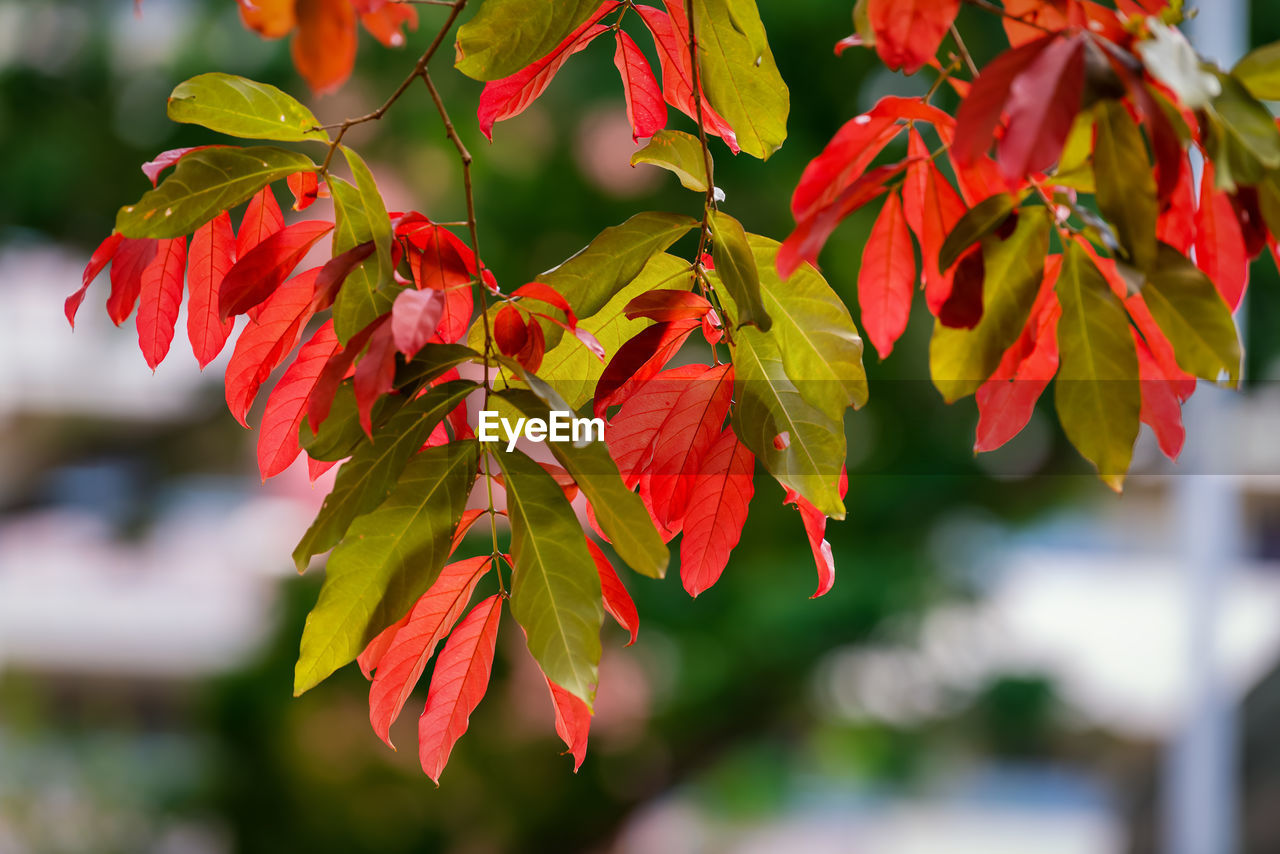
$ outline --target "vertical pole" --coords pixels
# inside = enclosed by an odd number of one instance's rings
[[[1236,699],[1225,679],[1218,641],[1224,616],[1223,599],[1239,554],[1241,499],[1235,480],[1221,468],[1221,455],[1214,451],[1212,429],[1232,403],[1222,391],[1204,384],[1185,410],[1188,438],[1181,467],[1186,473],[1174,476],[1174,515],[1185,599],[1185,717],[1172,740],[1167,757],[1162,795],[1164,854],[1236,854],[1241,850],[1240,757]],[[1189,35],[1201,54],[1227,68],[1247,50],[1249,35],[1249,0],[1215,0],[1200,5],[1201,14],[1191,22]]]

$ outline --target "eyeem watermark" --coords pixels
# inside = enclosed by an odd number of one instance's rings
[[[513,451],[518,440],[522,437],[534,442],[573,443],[580,446],[596,441],[604,441],[605,421],[600,418],[582,418],[569,411],[551,410],[549,419],[519,417],[514,422],[491,410],[480,410],[477,436],[482,443],[503,442],[499,429],[505,437],[508,452]]]

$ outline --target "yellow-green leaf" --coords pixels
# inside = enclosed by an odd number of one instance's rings
[[[1095,110],[1097,130],[1094,158],[1097,204],[1102,214],[1114,227],[1118,239],[1134,266],[1144,271],[1153,268],[1156,258],[1156,223],[1159,212],[1155,179],[1140,129],[1121,102],[1107,99],[1099,101]]]
[[[669,559],[668,550],[654,527],[650,516],[639,496],[626,487],[604,441],[600,439],[580,447],[564,442],[547,442],[548,446],[559,462],[574,479],[593,507],[597,522],[623,560],[636,571],[654,578],[664,577]],[[522,389],[509,389],[497,393],[528,417],[550,419],[550,409],[532,392]]]
[[[515,568],[512,576],[511,613],[525,630],[529,649],[547,677],[591,706],[594,698],[601,649],[599,635],[603,617],[600,580],[576,515],[558,484],[535,462],[520,452],[497,454],[504,478],[512,534],[511,551]]]
[[[231,74],[207,73],[192,78],[178,85],[168,99],[168,117],[175,122],[197,124],[218,132],[237,137],[283,141],[329,141],[329,134],[321,128],[311,111],[292,97],[276,87]]]
[[[983,287],[983,314],[977,326],[971,329],[951,328],[936,322],[930,345],[930,363],[933,383],[949,404],[977,391],[997,368],[1004,353],[1019,337],[1028,320],[1044,275],[1045,256],[1048,250],[1050,227],[1046,208],[1029,208],[1022,213],[1014,233],[1006,241],[990,234],[982,240],[985,275]]]
[[[1280,168],[1280,132],[1270,111],[1255,99],[1245,87],[1230,75],[1217,74],[1222,90],[1207,109],[1208,125],[1206,137],[1206,149],[1214,165],[1216,183],[1221,190],[1234,190],[1237,185],[1255,185],[1265,180],[1269,171]]]
[[[789,109],[789,92],[777,69],[756,4],[755,0],[699,0],[694,5],[696,31],[701,82],[712,105],[726,120],[736,133],[738,143],[744,152],[763,159],[772,155],[784,142]]]
[[[761,294],[760,274],[757,269],[756,260],[740,222],[728,214],[713,210],[708,212],[708,220],[713,241],[713,256],[716,272],[737,307],[735,319],[739,326],[751,324],[766,332],[771,328],[772,320],[765,308]]]
[[[680,131],[662,130],[656,133],[645,146],[631,156],[631,165],[635,166],[642,163],[654,165],[667,170],[676,175],[685,188],[698,192],[707,192],[708,180],[703,152],[699,140],[691,135]]]
[[[317,170],[311,158],[296,152],[272,147],[215,147],[189,153],[179,160],[172,173],[157,187],[149,191],[135,204],[121,208],[116,218],[116,230],[127,237],[174,238],[190,234],[220,213],[247,200],[267,184],[297,172]]]
[[[1161,244],[1156,268],[1142,288],[1141,293],[1155,321],[1171,342],[1179,366],[1193,375],[1215,382],[1226,377],[1230,386],[1238,385],[1242,355],[1239,337],[1230,310],[1209,278],[1189,260],[1172,247]]]
[[[600,0],[485,0],[476,15],[459,29],[456,44],[456,68],[476,80],[491,81],[512,75],[548,54],[599,8]]]
[[[1063,311],[1059,326],[1060,367],[1055,384],[1055,405],[1065,433],[1076,449],[1096,466],[1103,481],[1119,492],[1129,467],[1140,424],[1141,397],[1137,355],[1126,312],[1101,273],[1081,247],[1071,241],[1066,247],[1064,264],[1055,289]]]
[[[459,524],[478,471],[478,444],[470,440],[423,450],[409,462],[390,496],[372,512],[357,518],[344,541],[328,559],[325,580],[316,605],[306,620],[295,675],[295,696],[307,691],[342,666],[353,660],[378,633],[403,616],[436,579],[448,556],[453,533]]]
[[[375,253],[355,267],[347,276],[334,302],[333,311],[335,331],[341,341],[345,342],[392,306],[394,296],[389,288],[383,287],[383,258],[380,246]],[[380,210],[369,211],[364,192],[341,179],[331,178],[329,184],[334,203],[335,221],[333,252],[335,256],[355,246],[372,240],[377,241],[377,224]],[[381,209],[381,221],[390,226],[379,196],[375,206]],[[389,270],[389,253],[385,261]],[[385,284],[391,283],[389,272]]]
[[[1017,200],[1009,193],[1000,193],[986,199],[966,212],[951,230],[939,251],[938,270],[947,270],[956,263],[964,252],[987,235],[998,229],[1008,218],[1013,211]]]
[[[1256,98],[1275,101],[1280,100],[1280,42],[1274,42],[1257,48],[1242,58],[1232,70],[1231,74],[1251,92]]]

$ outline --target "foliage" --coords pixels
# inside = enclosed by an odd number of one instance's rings
[[[143,167],[154,188],[122,211],[65,308],[71,322],[93,280],[110,264],[109,314],[119,325],[135,310],[143,357],[154,367],[169,351],[187,278],[189,339],[202,365],[222,351],[237,316],[247,316],[226,371],[227,405],[242,424],[270,374],[297,353],[268,398],[258,448],[263,478],[279,474],[305,451],[312,479],[342,460],[333,490],[294,555],[300,569],[331,548],[324,586],[304,632],[294,687],[301,694],[353,659],[371,679],[370,719],[382,739],[440,645],[419,732],[422,767],[436,781],[486,687],[505,604],[546,678],[559,734],[580,766],[590,721],[605,613],[636,635],[637,611],[605,552],[586,534],[572,503],[581,493],[590,529],[636,572],[661,577],[678,534],[681,581],[694,597],[717,582],[744,530],[757,459],[799,511],[824,596],[834,584],[834,556],[824,537],[828,520],[845,518],[845,414],[869,399],[860,336],[849,311],[816,268],[820,251],[843,220],[870,203],[882,204],[857,283],[862,323],[883,358],[906,330],[918,278],[935,325],[928,353],[934,385],[949,403],[974,395],[980,415],[975,450],[995,450],[1021,431],[1050,382],[1063,431],[1109,485],[1120,490],[1143,421],[1173,458],[1182,443],[1181,409],[1199,379],[1236,385],[1242,356],[1232,315],[1248,284],[1248,264],[1280,235],[1280,129],[1260,99],[1277,98],[1280,54],[1265,46],[1228,73],[1200,60],[1178,32],[1182,4],[1163,0],[969,2],[1001,17],[1010,47],[979,68],[955,25],[961,0],[858,0],[853,34],[835,49],[873,48],[888,68],[935,77],[926,97],[888,97],[844,125],[807,167],[791,199],[796,226],[782,243],[751,233],[721,205],[709,140],[765,161],[784,143],[790,99],[753,0],[664,0],[659,4],[489,0],[456,32],[457,69],[485,83],[476,115],[485,136],[539,98],[570,59],[610,32],[633,136],[650,141],[632,160],[665,168],[701,197],[700,220],[669,212],[638,212],[556,268],[508,290],[479,255],[471,162],[429,68],[468,2],[455,0],[413,70],[378,110],[327,126],[284,91],[225,73],[205,73],[180,85],[169,99],[169,117],[230,136],[315,147],[212,145],[165,152]],[[379,119],[421,81],[458,155],[466,191],[467,219],[453,224],[386,208],[371,169],[344,141],[350,128]],[[269,38],[293,33],[294,64],[317,92],[340,86],[355,59],[355,19],[389,45],[418,20],[416,7],[388,0],[240,2],[245,24]],[[477,408],[533,418],[587,404],[608,423],[604,441],[550,444],[549,455],[479,444]],[[285,223],[271,185],[285,180],[298,211],[331,196],[335,219]],[[454,560],[465,534],[487,517],[488,552]],[[314,245],[331,234],[327,262],[296,274]],[[946,86],[961,100],[954,116],[932,103]],[[694,121],[695,135],[669,127],[671,106]],[[649,33],[658,73],[631,31]],[[500,516],[510,525],[509,553],[499,545]],[[482,579],[497,588],[472,607]],[[228,212],[246,204],[236,230]]]

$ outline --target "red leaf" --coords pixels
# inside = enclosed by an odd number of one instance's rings
[[[320,192],[319,181],[315,172],[309,171],[302,171],[287,176],[287,184],[295,199],[293,210],[302,211],[311,205],[319,198]]]
[[[1200,200],[1196,215],[1195,253],[1197,266],[1212,280],[1219,293],[1233,312],[1237,309],[1248,285],[1249,275],[1249,263],[1244,237],[1231,202],[1230,196],[1214,187],[1214,172],[1212,164],[1206,160],[1202,177]]]
[[[149,367],[154,370],[165,357],[170,349],[182,300],[187,258],[185,237],[159,241],[155,258],[142,273],[139,310],[136,321],[140,348]]]
[[[74,328],[76,315],[90,285],[117,253],[124,238],[119,233],[112,233],[96,248],[87,264],[82,277],[82,286],[74,293],[67,298],[64,305],[64,311],[70,325]]]
[[[1038,401],[1058,369],[1059,355],[1056,333],[1061,311],[1054,292],[1054,286],[1061,268],[1061,255],[1049,257],[1043,284],[1027,324],[1017,342],[1006,351],[996,371],[978,390],[976,395],[979,417],[974,452],[978,453],[996,450],[1020,433],[1030,420]]]
[[[221,320],[218,314],[219,294],[223,281],[235,262],[235,241],[229,213],[225,211],[195,231],[191,241],[188,277],[189,292],[187,320],[188,337],[198,363],[202,369],[221,352],[234,326],[234,320]]]
[[[909,153],[914,160],[909,167],[903,190],[904,216],[920,244],[922,259],[922,275],[925,283],[926,299],[931,312],[937,315],[950,293],[953,279],[938,268],[938,255],[947,236],[967,210],[963,200],[943,175],[935,163],[928,159],[928,151],[919,133],[913,129],[909,135]]]
[[[371,240],[355,246],[327,261],[322,268],[316,282],[315,306],[317,311],[323,310],[331,306],[340,288],[354,268],[376,251],[376,243]]]
[[[640,5],[632,6],[640,15],[653,37],[657,49],[662,75],[662,92],[666,102],[697,122],[697,106],[693,96],[692,73],[688,47],[688,28],[682,5],[678,3],[666,4],[669,14],[652,6]],[[701,99],[704,130],[710,135],[721,137],[734,154],[741,152],[735,134],[730,126],[712,107],[703,92]]]
[[[998,144],[998,163],[1006,181],[1020,181],[1053,165],[1059,158],[1081,105],[1085,74],[1085,37],[1056,41],[1041,51],[1027,67],[1013,79],[1006,104],[1008,116],[1007,130]]]
[[[270,236],[240,258],[224,278],[219,295],[219,314],[224,319],[247,311],[263,302],[275,292],[317,242],[334,228],[333,223],[321,221],[307,221],[294,224]]]
[[[811,598],[819,598],[827,594],[833,586],[835,569],[833,552],[829,543],[825,538],[826,516],[803,497],[788,489],[784,498],[784,504],[794,504],[800,512],[802,521],[813,554],[818,575],[818,587]],[[841,499],[846,496],[848,484],[847,471],[843,468],[837,485]]]
[[[340,383],[349,373],[356,359],[364,349],[373,333],[387,321],[387,315],[382,315],[350,339],[342,349],[332,357],[322,370],[314,390],[307,403],[307,418],[313,433],[317,432],[329,414],[334,396]]]
[[[483,516],[488,512],[484,507],[465,510],[458,526],[455,530],[452,540],[450,554],[457,550],[473,526]],[[505,514],[505,511],[496,511],[501,514]]]
[[[635,604],[601,548],[592,540],[588,538],[586,542],[597,568],[602,590],[604,608],[617,623],[630,634],[629,646],[635,643],[638,635],[639,616]]]
[[[155,187],[157,184],[159,176],[166,168],[174,165],[187,154],[216,146],[198,146],[168,150],[161,153],[152,160],[142,164],[141,170]]]
[[[643,317],[659,322],[669,322],[683,320],[700,320],[713,310],[712,305],[702,296],[692,291],[676,289],[654,289],[641,294],[630,301],[624,308],[624,314],[629,320]]]
[[[388,2],[364,4],[373,8],[368,11],[362,11],[357,3],[357,11],[361,12],[360,19],[365,29],[385,46],[393,48],[405,45],[403,27],[407,24],[410,30],[417,30],[418,14],[414,6],[401,2]]]
[[[661,88],[640,48],[628,34],[619,28],[616,34],[617,42],[614,61],[622,80],[627,113],[635,140],[651,137],[667,125],[667,106],[664,100]]]
[[[754,457],[738,440],[732,429],[725,429],[707,451],[689,495],[680,549],[682,585],[689,594],[695,597],[715,584],[727,564],[732,549],[737,545],[748,514],[749,503],[754,493]]]
[[[654,438],[652,459],[646,467],[647,481],[642,482],[642,497],[647,495],[651,510],[658,521],[669,527],[684,517],[690,493],[699,474],[704,456],[719,437],[732,400],[733,384],[732,366],[727,364],[705,369],[704,373],[686,384]]]
[[[293,29],[296,24],[294,12],[294,0],[237,0],[241,17],[246,27],[257,32],[265,38],[280,38]]]
[[[258,318],[251,318],[237,340],[226,370],[225,389],[229,410],[242,425],[248,426],[246,418],[260,388],[275,368],[280,365],[298,342],[307,323],[312,315],[311,307],[314,284],[319,272],[318,267],[287,281],[264,303]]]
[[[983,252],[979,246],[970,249],[957,263],[952,274],[952,284],[949,294],[937,313],[938,320],[943,326],[961,329],[974,329],[982,319],[984,308],[983,294],[985,278],[985,264]]]
[[[467,728],[470,715],[486,692],[491,672],[501,609],[501,596],[494,595],[478,604],[466,617],[449,638],[436,663],[425,708],[419,722],[419,754],[423,769],[437,785],[454,744]]]
[[[307,458],[308,475],[310,482],[314,484],[325,472],[337,465],[338,461],[321,461]]]
[[[314,92],[321,94],[336,90],[347,80],[354,66],[357,44],[355,12],[349,0],[296,0],[295,7],[297,26],[290,47],[295,66]]]
[[[959,11],[960,0],[869,0],[867,7],[868,20],[876,38],[876,50],[885,64],[892,70],[902,70],[912,75],[934,57]]]
[[[597,382],[593,400],[593,415],[598,418],[603,416],[608,407],[622,403],[638,389],[659,373],[681,348],[692,332],[700,326],[700,320],[684,319],[647,327],[619,348]]]
[[[494,320],[493,333],[495,342],[502,353],[510,357],[516,356],[526,344],[529,336],[529,326],[520,311],[512,306],[508,305],[498,311]]]
[[[248,203],[236,237],[236,257],[241,258],[268,237],[284,228],[283,216],[272,188],[268,185],[262,188]]]
[[[394,389],[395,361],[396,347],[391,324],[382,324],[370,336],[367,350],[356,366],[353,382],[359,420],[366,434],[371,437],[372,432],[371,417],[372,409],[378,398]]]
[[[398,295],[392,307],[391,329],[396,348],[408,358],[412,358],[434,336],[444,308],[445,298],[441,291],[407,289]]]
[[[619,5],[615,0],[607,0],[592,16],[575,30],[547,55],[513,75],[486,84],[480,97],[478,112],[480,130],[491,141],[494,123],[520,114],[544,92],[556,74],[570,57],[584,49],[594,38],[608,31],[609,27],[595,23]]]
[[[1181,405],[1174,382],[1169,379],[1146,343],[1135,329],[1131,329],[1137,350],[1141,391],[1140,420],[1152,427],[1162,452],[1171,460],[1177,461],[1185,441],[1185,430],[1182,420]]]
[[[470,325],[474,305],[471,287],[467,285],[451,287],[444,292],[444,305],[440,321],[431,340],[438,343],[452,343],[462,340]]]
[[[362,673],[366,679],[371,680],[379,663],[393,643],[398,632],[410,619],[407,613],[403,618],[380,632],[357,657],[357,663]],[[308,459],[309,463],[315,461]]]
[[[961,104],[956,114],[956,137],[950,153],[961,166],[972,164],[990,149],[1014,80],[1025,69],[1055,40],[1056,36],[1044,36],[1038,39],[1005,52],[989,63],[974,82],[969,94]]]
[[[1066,0],[1004,0],[1003,5],[1006,15],[1002,20],[1008,38],[1012,46],[1017,47],[1043,37],[1046,30],[1055,31],[1065,29],[1068,25],[1068,20],[1063,10],[1066,5]]]
[[[900,192],[891,192],[880,213],[865,247],[858,282],[858,298],[863,326],[881,359],[887,358],[908,324],[916,277],[916,260],[909,229],[904,216]]]
[[[390,728],[399,715],[439,643],[447,637],[467,607],[477,583],[489,569],[491,557],[484,555],[446,565],[426,593],[417,601],[377,662],[369,698],[370,720],[375,733],[389,746],[394,748],[389,735]]]
[[[306,402],[315,387],[324,366],[340,348],[331,320],[325,323],[299,350],[295,359],[282,376],[269,395],[263,417],[257,447],[257,455],[260,472],[264,481],[284,471],[300,453],[299,430],[306,413]]]
[[[686,365],[662,372],[639,388],[624,404],[608,425],[606,432],[606,442],[624,480],[628,486],[635,486],[652,456],[652,445],[668,415],[689,382],[704,374],[708,368],[704,365]]]
[[[574,773],[579,770],[585,758],[592,713],[584,701],[546,678],[544,673],[544,677],[550,691],[555,715],[555,727],[557,734],[566,744],[568,753],[574,757]]]
[[[1196,237],[1196,211],[1197,205],[1193,174],[1189,159],[1183,156],[1179,158],[1180,166],[1175,187],[1157,221],[1157,239],[1170,245],[1184,255],[1190,256]]]
[[[158,240],[150,238],[133,239],[125,238],[114,252],[110,273],[111,289],[107,302],[108,315],[117,326],[121,325],[132,313],[140,295],[143,273],[157,255]]]
[[[569,328],[577,327],[577,319],[568,301],[557,291],[549,285],[539,282],[532,282],[522,286],[515,291],[512,296],[543,302],[560,310],[565,314]]]
[[[410,266],[418,288],[447,289],[469,284],[476,270],[475,258],[469,247],[447,229],[433,225],[428,221],[410,220],[397,228],[397,233],[407,239],[416,252],[412,257]]]

